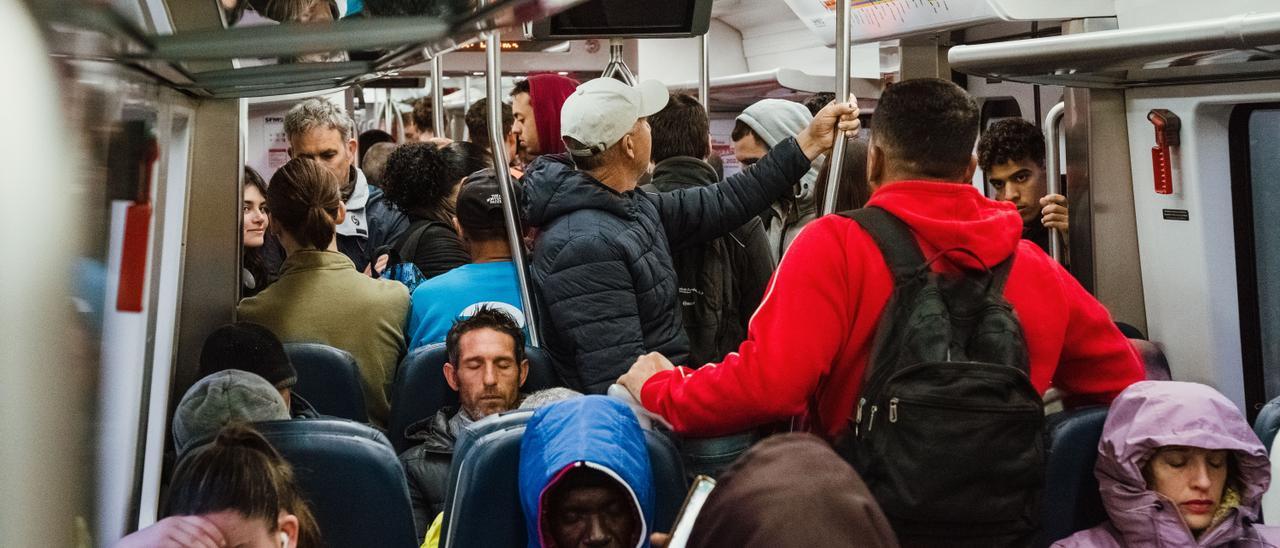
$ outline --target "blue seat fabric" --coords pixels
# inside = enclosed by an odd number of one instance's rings
[[[1106,406],[1086,407],[1051,415],[1048,428],[1050,438],[1042,512],[1041,535],[1035,546],[1047,546],[1076,532],[1093,527],[1107,520],[1094,470],[1098,454],[1098,447],[1107,414]]]
[[[307,400],[320,414],[364,423],[368,422],[361,375],[355,359],[348,352],[319,343],[289,343],[284,345],[285,351],[298,373],[298,381],[292,390]]]

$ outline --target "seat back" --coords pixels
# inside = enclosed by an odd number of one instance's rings
[[[1253,424],[1254,431],[1268,451],[1271,451],[1272,445],[1280,428],[1280,397],[1277,397],[1266,404],[1261,408]]]
[[[298,373],[298,381],[292,390],[304,398],[321,414],[361,422],[368,422],[361,375],[355,358],[346,351],[318,343],[286,343],[285,351]]]
[[[399,366],[392,392],[392,404],[388,423],[389,437],[398,454],[410,447],[411,443],[405,437],[405,430],[414,423],[434,415],[440,408],[458,405],[458,394],[449,387],[444,377],[442,366],[448,361],[445,343],[437,343],[418,348],[409,353]],[[528,393],[560,385],[545,351],[539,348],[527,347],[526,354],[530,364],[529,372],[521,392]]]
[[[327,546],[333,548],[376,546],[414,548],[418,546],[405,476],[397,458],[385,436],[370,427],[349,421],[333,419],[264,421],[254,425],[292,466],[300,489],[308,501]]]
[[[1042,513],[1041,537],[1035,546],[1047,546],[1076,532],[1096,526],[1107,519],[1094,471],[1100,439],[1107,414],[1107,407],[1098,406],[1078,409],[1051,415],[1048,428],[1050,437]]]
[[[1170,366],[1164,352],[1154,343],[1145,340],[1129,339],[1143,362],[1146,380],[1172,380]]]
[[[520,501],[518,483],[520,443],[531,412],[521,412],[503,417],[474,430],[464,454],[456,453],[450,479],[450,493],[445,505],[442,542],[445,547],[485,546],[526,546],[527,534]],[[655,513],[652,531],[670,531],[687,491],[688,485],[680,455],[672,441],[662,434],[646,431],[645,437],[653,474],[655,491]]]

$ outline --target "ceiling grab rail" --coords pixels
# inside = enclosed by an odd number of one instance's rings
[[[698,99],[706,112],[710,113],[710,82],[709,43],[709,30],[700,37],[700,61],[699,70]]]
[[[516,272],[521,301],[532,346],[541,345],[529,280],[526,255],[515,206],[513,182],[508,168],[510,160],[507,156],[503,123],[503,103],[500,98],[502,73],[500,67],[501,39],[500,30],[486,33],[486,56],[487,62],[486,91],[489,134],[495,172],[499,183],[507,235]]]
[[[1060,146],[1060,134],[1061,122],[1065,113],[1065,102],[1060,102],[1048,111],[1044,124],[1046,143],[1046,189],[1048,194],[1056,194],[1063,195],[1061,172],[1059,167],[1061,155]],[[1058,229],[1053,229],[1050,234],[1049,241],[1049,253],[1054,260],[1061,263],[1063,254],[1061,234]]]
[[[624,42],[622,38],[610,38],[609,62],[602,73],[602,77],[613,78],[617,79],[630,86],[636,86],[636,79],[631,69],[627,66],[623,57],[624,49]]]
[[[849,20],[851,0],[839,0],[836,6],[836,64],[835,95],[837,101],[847,101],[850,93],[850,78],[851,74],[850,57],[851,41]],[[826,185],[824,199],[819,212],[820,216],[834,212],[838,198],[839,182],[841,178],[847,138],[843,132],[837,131],[833,149],[827,160],[829,165],[827,181],[820,183]]]
[[[442,60],[443,54],[436,54],[431,58],[432,72],[432,111],[433,115],[432,124],[432,130],[435,137],[448,137],[445,125],[445,110],[443,104],[443,89]]]

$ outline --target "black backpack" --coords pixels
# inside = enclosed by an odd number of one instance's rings
[[[962,254],[977,258],[969,249],[945,249],[926,261],[908,226],[884,210],[872,207],[845,213],[867,231],[879,247],[894,278],[894,289],[877,328],[863,386],[848,432],[836,442],[837,451],[859,471],[905,546],[1027,546],[1038,525],[1039,505],[1044,482],[1046,443],[1042,400],[1029,379],[1029,360],[1024,336],[1012,307],[1003,297],[1003,289],[1013,262],[1013,256],[993,268],[952,274],[934,273],[929,266],[949,255]]]

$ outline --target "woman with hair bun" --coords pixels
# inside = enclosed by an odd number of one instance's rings
[[[270,548],[315,548],[323,545],[322,537],[308,506],[296,487],[291,467],[261,434],[242,424],[231,424],[221,430],[213,442],[194,449],[178,462],[162,515],[164,519],[119,541],[115,548],[190,546],[203,547],[240,546]]]
[[[389,411],[389,401],[385,389],[393,379],[395,368],[405,350],[404,325],[409,310],[409,295],[405,286],[396,281],[371,279],[357,271],[354,264],[337,249],[335,227],[345,219],[346,211],[339,192],[340,180],[320,162],[304,158],[295,158],[279,169],[272,178],[267,190],[267,203],[286,255],[278,280],[257,295],[243,300],[238,307],[238,319],[264,325],[284,342],[318,342],[347,351],[355,358],[362,375],[365,401],[371,423],[384,427]]]

